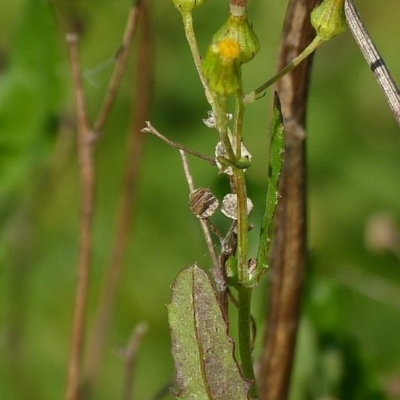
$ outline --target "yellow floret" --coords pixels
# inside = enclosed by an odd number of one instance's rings
[[[234,60],[238,58],[239,58],[241,52],[240,45],[238,42],[232,39],[222,39],[218,44],[218,50],[221,56],[227,59]]]

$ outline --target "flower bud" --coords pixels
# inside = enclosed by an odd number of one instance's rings
[[[193,10],[195,8],[201,5],[207,1],[208,0],[172,0],[173,3],[175,7],[184,12],[189,12]]]
[[[218,95],[226,97],[237,93],[241,86],[240,63],[239,61],[241,52],[239,44],[235,41],[231,39],[224,39],[220,41],[212,43],[208,48],[202,67],[204,76],[208,83],[210,89]]]
[[[251,60],[258,52],[260,48],[260,44],[258,38],[248,20],[246,14],[240,15],[230,14],[228,21],[220,28],[214,36],[212,42],[218,42],[224,39],[231,39],[239,43],[241,52],[240,59],[240,63],[245,63]]]
[[[344,5],[345,0],[325,0],[313,10],[311,14],[311,22],[319,37],[324,40],[328,40],[342,33],[346,28],[346,22]]]

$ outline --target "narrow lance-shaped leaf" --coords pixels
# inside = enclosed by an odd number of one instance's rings
[[[176,381],[180,388],[176,398],[183,399],[212,400],[248,400],[248,394],[250,383],[242,377],[234,356],[234,344],[228,333],[227,326],[213,288],[209,279],[203,270],[194,265],[183,270],[179,273],[172,288],[172,298],[168,306],[168,312],[172,343],[172,350],[176,371]]]
[[[261,273],[263,269],[267,268],[269,251],[271,243],[273,231],[274,217],[277,208],[279,195],[279,182],[283,166],[284,136],[284,127],[280,101],[278,96],[275,92],[274,99],[273,113],[272,134],[272,140],[270,153],[269,172],[269,179],[266,200],[266,206],[260,233],[260,239],[257,258],[257,265],[259,269],[259,273]]]

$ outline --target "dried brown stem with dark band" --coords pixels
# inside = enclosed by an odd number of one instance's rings
[[[396,84],[377,49],[367,31],[352,0],[346,0],[345,5],[345,9],[348,25],[363,55],[375,76],[385,95],[388,103],[399,125],[400,125],[400,92]]]
[[[271,285],[267,329],[264,339],[264,344],[259,377],[260,392],[262,400],[284,400],[288,396],[301,304],[301,298],[307,254],[306,241],[306,138],[305,130],[306,105],[312,59],[311,56],[293,71],[278,82],[277,89],[281,101],[285,123],[285,141],[284,168],[280,184],[280,192],[281,196],[277,211],[275,235],[271,264]],[[319,0],[291,0],[287,9],[280,52],[278,70],[285,66],[311,42],[315,34],[310,24],[310,13]]]

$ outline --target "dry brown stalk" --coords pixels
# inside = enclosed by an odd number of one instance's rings
[[[281,79],[276,87],[281,100],[286,129],[285,134],[285,164],[280,184],[281,197],[277,211],[275,235],[271,264],[271,285],[267,328],[264,339],[264,345],[259,376],[261,399],[266,400],[286,400],[288,395],[301,305],[301,297],[307,256],[306,239],[306,136],[305,126],[306,105],[312,59],[311,56],[292,72]],[[309,21],[310,12],[319,0],[290,0],[286,15],[279,59],[278,72],[308,45],[315,35]]]
[[[67,41],[69,46],[76,100],[76,105],[78,129],[78,155],[80,167],[82,192],[81,209],[80,245],[79,254],[77,284],[73,322],[73,328],[70,355],[68,382],[66,397],[67,400],[79,400],[80,380],[81,380],[86,319],[88,297],[92,254],[92,236],[93,212],[95,185],[95,176],[93,150],[93,136],[88,119],[80,67],[78,49],[78,37],[74,34],[67,34]]]

